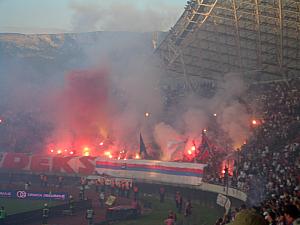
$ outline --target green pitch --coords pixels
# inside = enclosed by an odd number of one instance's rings
[[[29,200],[8,199],[1,198],[0,199],[0,206],[4,206],[6,211],[8,215],[24,212],[40,209],[42,209],[45,203],[46,203],[50,206],[59,205],[59,204],[63,204],[64,202],[53,201],[49,202],[45,201]]]
[[[149,212],[145,212],[139,219],[135,220],[131,220],[112,223],[115,225],[141,225],[139,224],[148,225],[164,225],[164,221],[167,217],[169,209],[176,212],[175,202],[171,200],[167,200],[163,203],[160,203],[159,200],[153,197],[143,197],[141,201],[145,203],[145,201],[152,204],[152,208]],[[223,217],[224,210],[219,207],[215,207],[211,205],[205,205],[198,203],[192,202],[193,207],[192,212],[192,216],[190,219],[190,224],[197,225],[209,225],[214,224],[219,217]],[[184,218],[183,213],[179,214],[177,213],[177,225],[188,224],[185,217]]]

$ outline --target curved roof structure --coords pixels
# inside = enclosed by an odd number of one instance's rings
[[[279,80],[287,78],[300,76],[300,0],[191,0],[188,1],[184,12],[175,25],[170,30],[166,37],[157,48],[156,51],[161,57],[170,75],[174,78],[183,79],[191,84],[193,79],[210,80],[222,80],[225,73],[237,72],[242,74],[247,80],[263,82],[261,81]]]

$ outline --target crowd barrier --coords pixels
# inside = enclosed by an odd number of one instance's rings
[[[220,194],[226,195],[241,201],[246,202],[248,197],[246,193],[237,189],[229,187],[228,188],[222,185],[210,184],[211,183],[202,182],[198,185],[187,185],[179,182],[175,185],[171,183],[162,182],[158,182],[150,181],[147,179],[138,179],[140,180],[135,180],[141,183],[153,184],[168,185],[176,187],[188,188],[191,189],[198,190]]]
[[[202,184],[196,187],[195,188],[200,190],[212,192],[229,196],[242,201],[245,202],[247,201],[247,194],[241,191],[234,188],[230,188],[230,186],[227,190],[227,187],[219,185],[211,184],[203,182]]]

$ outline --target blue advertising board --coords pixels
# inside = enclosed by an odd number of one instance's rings
[[[68,195],[69,194],[60,192],[61,193],[43,192],[39,192],[20,190],[0,190],[0,198],[10,198],[17,199],[36,200],[59,200],[64,201],[68,199]]]

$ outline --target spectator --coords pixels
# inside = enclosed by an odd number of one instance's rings
[[[141,207],[137,199],[134,199],[132,202],[132,207],[137,210],[137,214],[140,215],[141,213]]]
[[[64,177],[63,176],[59,176],[58,179],[58,188],[62,188],[63,187],[63,183]]]
[[[90,209],[87,209],[85,218],[87,219],[88,223],[88,225],[93,225],[94,224],[93,220],[94,222],[94,217],[95,213],[93,209],[92,208],[88,208]]]
[[[183,200],[181,195],[179,191],[177,191],[175,196],[175,200],[176,206],[178,213],[181,213],[182,209]]]
[[[188,200],[185,205],[184,214],[184,223],[185,225],[189,225],[192,224],[192,217],[191,219],[192,211],[192,205],[190,200]]]
[[[130,183],[128,182],[126,182],[125,191],[126,198],[130,198]]]
[[[28,191],[30,186],[30,182],[28,181],[26,181],[24,185],[24,189],[27,191]]]
[[[42,211],[42,225],[47,225],[48,223],[49,212],[48,203],[47,205],[45,202],[44,207]]]
[[[165,220],[164,219],[164,223],[167,225],[175,225],[175,222],[173,218],[169,217]]]
[[[243,210],[237,214],[237,215],[234,221],[227,225],[267,225],[267,224],[263,217],[251,210],[250,210],[246,209],[248,210]]]
[[[48,177],[49,176],[45,175],[43,177],[43,186],[46,187],[48,186]]]
[[[299,211],[295,205],[287,205],[284,210],[284,214],[285,220],[287,225],[296,225],[300,224],[300,218]]]
[[[171,210],[169,210],[168,217],[168,218],[172,218],[174,221],[175,223],[177,221],[177,217],[176,213]]]
[[[184,216],[187,217],[191,216],[192,212],[192,207],[191,200],[188,200],[185,205],[185,211]]]
[[[159,192],[160,198],[160,202],[163,203],[164,202],[165,192],[165,188],[164,187],[160,187]]]
[[[105,194],[103,190],[101,190],[99,196],[100,207],[103,207],[105,202]]]
[[[7,216],[6,211],[4,207],[5,206],[1,206],[0,211],[0,224],[3,225],[5,224],[6,216]]]
[[[74,213],[74,200],[72,195],[69,196],[69,201],[68,201],[70,213],[72,216]]]
[[[224,219],[220,218],[216,221],[215,225],[223,225],[223,220]]]
[[[134,199],[138,199],[139,189],[137,185],[134,185],[133,189],[134,195]]]
[[[269,225],[277,225],[276,220],[276,216],[274,212],[271,211],[267,213],[265,217],[265,218],[268,222]]]
[[[81,200],[85,200],[85,185],[81,185],[80,187],[79,194],[79,199]]]
[[[40,179],[40,186],[43,187],[44,185],[44,175],[42,174],[41,173],[39,177]]]

